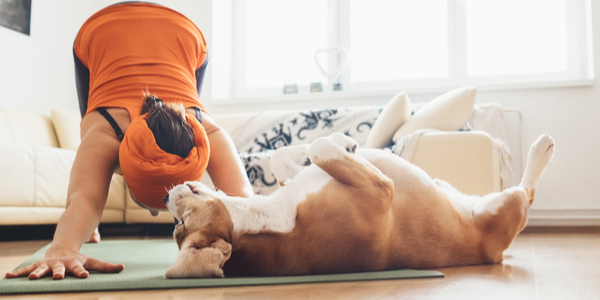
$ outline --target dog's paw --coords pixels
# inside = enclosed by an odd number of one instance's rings
[[[332,142],[343,147],[348,153],[355,153],[358,146],[357,142],[351,138],[343,134],[339,133],[335,133],[325,138],[331,139],[331,143]]]
[[[352,139],[342,134],[337,133],[326,137],[321,137],[312,142],[310,147],[310,151],[311,161],[315,162],[316,164],[318,160],[323,161],[333,159],[344,155],[355,153],[358,146],[358,143]]]
[[[299,145],[297,146],[285,147],[277,149],[272,155],[269,163],[271,171],[277,180],[281,185],[284,182],[292,179],[303,170],[312,164],[309,151],[309,145]]]
[[[527,164],[522,183],[522,186],[529,189],[535,189],[547,166],[554,155],[555,149],[555,144],[553,138],[548,134],[542,134],[532,145],[529,151]]]
[[[552,137],[548,134],[543,134],[533,143],[531,147],[528,155],[528,159],[532,162],[536,162],[540,164],[544,167],[547,165],[550,160],[554,155],[555,149],[555,143]]]

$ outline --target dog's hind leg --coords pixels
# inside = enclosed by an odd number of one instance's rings
[[[535,197],[535,192],[539,182],[547,166],[554,154],[555,148],[555,144],[553,138],[547,134],[543,134],[531,145],[528,155],[528,159],[525,171],[519,187],[523,188],[527,194],[530,206],[533,202]]]
[[[386,176],[377,168],[363,158],[354,154],[358,144],[350,138],[342,134],[337,133],[327,137],[318,138],[310,145],[310,151],[311,161],[339,182],[351,186],[370,189],[375,187],[378,192],[386,193],[391,198],[394,193],[394,185],[391,179]]]
[[[534,199],[537,186],[548,164],[554,153],[554,140],[546,134],[539,137],[530,148],[526,169],[522,181],[518,187],[512,187],[500,193],[495,193],[484,196],[474,202],[473,216],[476,223],[486,238],[482,245],[486,258],[483,262],[490,263],[496,263],[502,261],[502,252],[510,246],[519,232],[523,230],[527,223],[527,217],[528,211]]]
[[[525,171],[520,186],[509,188],[500,193],[493,193],[470,202],[475,204],[473,211],[474,215],[497,215],[500,209],[512,203],[520,207],[520,202],[525,202],[525,213],[534,201],[535,193],[538,184],[548,164],[554,153],[554,140],[547,133],[539,137],[532,145],[528,154],[528,159]],[[474,197],[465,197],[465,199],[475,199]]]

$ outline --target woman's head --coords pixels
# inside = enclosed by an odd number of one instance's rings
[[[166,103],[151,94],[146,94],[141,115],[132,120],[125,134],[119,150],[119,162],[130,191],[135,197],[141,206],[150,209],[165,209],[163,198],[171,187],[189,181],[199,181],[206,169],[210,155],[209,140],[201,123],[192,114],[185,114],[184,106]]]
[[[141,114],[149,113],[146,120],[148,127],[152,132],[155,138],[157,146],[168,153],[175,154],[183,158],[187,157],[188,153],[194,146],[194,134],[192,128],[188,123],[185,117],[185,110],[182,104],[166,103],[150,93],[146,93],[145,96]]]

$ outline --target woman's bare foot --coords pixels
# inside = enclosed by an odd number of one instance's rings
[[[99,243],[101,239],[101,237],[98,228],[96,228],[87,241],[87,243]]]

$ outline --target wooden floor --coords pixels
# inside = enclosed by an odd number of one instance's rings
[[[194,289],[108,292],[25,295],[0,296],[3,299],[203,299],[510,299],[600,299],[600,228],[529,228],[518,236],[512,247],[505,252],[504,264],[438,269],[447,276],[442,279],[418,279],[379,281],[247,287]],[[22,241],[0,242],[0,275],[11,270],[48,242],[48,240]]]

